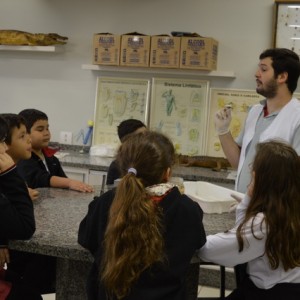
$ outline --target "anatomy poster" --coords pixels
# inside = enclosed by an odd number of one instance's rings
[[[260,100],[264,99],[264,97],[256,93],[256,91],[246,90],[237,90],[215,89],[211,89],[210,95],[209,110],[208,130],[207,137],[207,151],[206,155],[214,157],[225,157],[217,134],[215,130],[214,121],[215,113],[219,110],[225,107],[225,105],[231,105],[232,109],[232,120],[230,126],[231,133],[234,139],[237,138],[244,125],[244,123],[250,107],[255,104],[259,103]]]
[[[131,118],[140,120],[147,125],[148,117],[148,108],[150,84],[150,80],[142,79],[121,78],[109,77],[97,77],[97,83],[96,98],[94,122],[93,145],[108,144],[114,146],[118,146],[120,142],[117,133],[117,127],[121,121]]]
[[[207,101],[209,86],[209,81],[178,79],[153,78],[152,85],[151,101],[150,124],[151,129],[164,133],[172,139],[177,153],[194,156],[195,155],[203,155],[205,150],[205,141],[208,105]]]

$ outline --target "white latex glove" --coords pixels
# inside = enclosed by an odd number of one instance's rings
[[[227,107],[226,107],[216,112],[215,117],[215,128],[218,134],[218,135],[222,135],[226,134],[230,131],[229,128],[232,117],[231,116],[231,108]]]

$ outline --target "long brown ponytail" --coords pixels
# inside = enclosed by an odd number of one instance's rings
[[[163,262],[164,258],[164,244],[162,236],[163,232],[161,217],[161,213],[158,206],[150,199],[144,187],[162,182],[164,177],[164,173],[172,164],[174,160],[174,147],[168,138],[161,134],[153,132],[144,132],[146,133],[136,134],[129,137],[125,140],[119,149],[117,157],[118,162],[124,175],[117,188],[115,197],[110,210],[108,224],[105,235],[104,246],[104,254],[101,266],[101,279],[111,297],[115,297],[121,299],[128,295],[133,285],[138,279],[143,271],[149,268],[155,263]],[[129,168],[133,168],[137,171],[136,175],[132,173],[127,173]]]

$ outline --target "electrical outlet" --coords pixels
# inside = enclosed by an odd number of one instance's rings
[[[71,146],[72,142],[72,132],[71,132],[64,131],[60,132],[60,143],[63,144],[70,144]]]

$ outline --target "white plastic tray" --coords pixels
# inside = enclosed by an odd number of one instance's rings
[[[232,204],[237,202],[232,198],[231,194],[234,194],[242,198],[243,198],[244,194],[217,185],[202,181],[184,181],[185,193],[187,195],[192,199],[197,202],[198,202],[202,209],[206,213],[221,213],[228,212]]]

